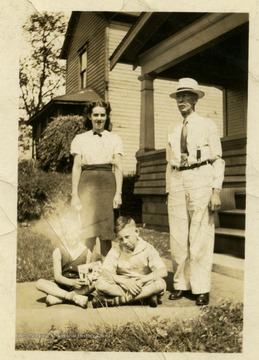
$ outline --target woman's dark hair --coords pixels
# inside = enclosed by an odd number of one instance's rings
[[[92,129],[92,123],[89,117],[92,113],[93,108],[98,107],[102,107],[104,108],[106,112],[107,118],[104,128],[106,130],[111,131],[111,126],[110,117],[111,107],[109,102],[106,102],[102,100],[98,100],[100,101],[90,102],[88,102],[84,110],[84,115],[85,119],[84,124],[87,131]]]

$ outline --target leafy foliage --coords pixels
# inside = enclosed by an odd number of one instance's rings
[[[60,116],[56,118],[51,122],[49,124],[43,133],[43,134],[38,146],[38,151],[37,153],[39,166],[43,169],[47,171],[57,171],[70,172],[72,168],[73,163],[72,158],[70,154],[70,146],[72,141],[76,134],[81,133],[85,131],[84,124],[84,119],[82,116],[74,115],[69,115],[65,116]]]
[[[60,50],[61,49],[66,28],[66,19],[62,13],[49,13],[45,12],[41,13],[38,12],[31,15],[29,19],[23,27],[25,36],[31,47],[31,53],[25,58],[20,58],[20,78],[21,100],[21,109],[24,109],[29,119],[35,114],[51,99],[57,90],[64,85],[65,80],[65,66],[59,58]]]
[[[24,154],[30,149],[31,143],[32,131],[32,127],[25,124],[24,121],[20,121],[19,126],[19,133],[18,142],[19,150],[20,154]]]
[[[63,175],[56,173],[47,173],[37,168],[34,162],[23,160],[18,165],[18,221],[25,221],[37,219],[44,215],[48,215],[58,209],[63,205],[69,202],[71,191],[71,175]]]
[[[216,306],[202,308],[200,314],[197,318],[184,321],[179,320],[175,321],[168,319],[161,320],[154,318],[149,322],[128,323],[124,325],[118,326],[107,325],[82,332],[73,324],[68,325],[67,331],[60,331],[53,326],[46,337],[40,340],[31,339],[17,342],[16,347],[17,350],[23,350],[86,351],[145,352],[196,352],[219,353],[237,353],[242,351],[243,306],[239,303],[223,302]]]

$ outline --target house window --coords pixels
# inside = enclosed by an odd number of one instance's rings
[[[79,54],[80,60],[80,88],[82,89],[86,87],[87,85],[87,48],[86,48]]]

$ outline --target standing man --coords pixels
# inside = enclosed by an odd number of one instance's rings
[[[176,100],[178,108],[182,116],[182,123],[168,133],[167,154],[166,189],[168,195],[168,209],[170,233],[170,245],[173,263],[174,279],[174,289],[169,297],[170,301],[180,299],[186,291],[190,291],[197,296],[196,305],[207,305],[209,301],[209,295],[211,284],[211,272],[213,260],[214,240],[215,233],[214,222],[214,212],[219,210],[221,205],[220,194],[224,176],[224,168],[225,164],[221,157],[222,153],[221,144],[216,125],[211,119],[199,116],[195,111],[195,106],[198,100],[204,96],[204,92],[198,89],[198,83],[192,78],[181,78],[179,82],[177,91],[169,95]]]

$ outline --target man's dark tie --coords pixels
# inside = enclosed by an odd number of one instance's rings
[[[187,121],[184,121],[182,128],[181,137],[180,146],[181,144],[181,153],[183,153],[188,154],[187,143]]]
[[[102,134],[101,133],[93,132],[93,135],[99,135],[97,136],[102,137]]]
[[[187,128],[187,121],[184,121],[182,128],[180,144],[181,148],[181,166],[188,166],[188,155],[189,155],[187,147],[187,133],[188,129]]]

